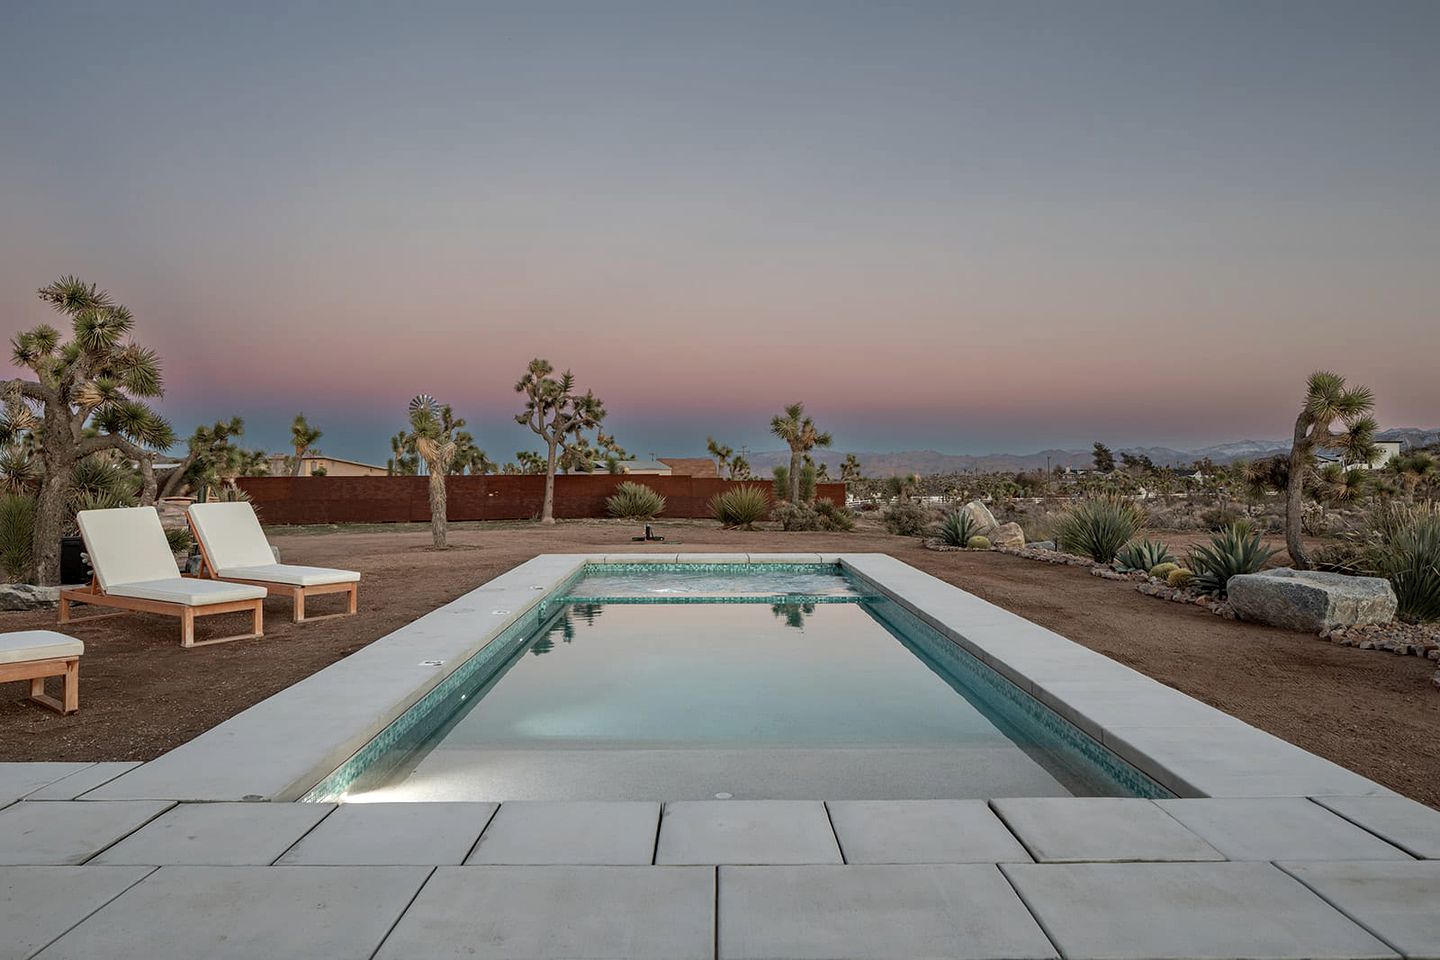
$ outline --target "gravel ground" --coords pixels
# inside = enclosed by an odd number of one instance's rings
[[[1223,620],[1203,610],[1141,596],[1131,585],[1092,577],[1085,569],[1039,563],[997,553],[935,552],[867,526],[852,534],[725,531],[700,522],[660,523],[668,542],[652,546],[629,543],[635,525],[603,521],[572,521],[545,528],[529,523],[456,524],[447,553],[430,551],[428,529],[421,527],[275,529],[271,534],[287,561],[349,567],[364,573],[358,617],[297,626],[289,622],[286,602],[268,601],[265,638],[185,651],[179,647],[177,620],[139,614],[74,625],[71,633],[85,641],[80,714],[65,719],[23,703],[21,684],[0,685],[0,760],[119,760],[152,758],[538,553],[646,551],[884,551],[1275,734],[1431,805],[1440,806],[1440,695],[1431,684],[1434,662],[1330,644],[1311,636]],[[54,612],[0,613],[0,630],[54,628]],[[197,627],[199,637],[242,630],[237,618],[218,617]]]

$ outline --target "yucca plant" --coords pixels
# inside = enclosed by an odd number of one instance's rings
[[[165,534],[172,553],[188,553],[194,545],[194,538],[188,529],[183,528],[165,528]]]
[[[36,512],[36,502],[33,496],[17,493],[8,493],[0,497],[0,565],[9,581],[21,580],[30,573],[33,560],[34,528]]]
[[[1165,542],[1146,539],[1125,544],[1116,554],[1115,567],[1120,572],[1148,572],[1155,567],[1176,560]]]
[[[943,543],[950,546],[959,547],[967,546],[971,538],[979,534],[979,528],[971,515],[961,508],[950,512],[936,525],[935,536]]]
[[[612,517],[635,520],[650,520],[663,512],[666,502],[665,498],[652,488],[639,483],[627,481],[619,484],[615,493],[606,500],[607,510]]]
[[[1131,500],[1116,496],[1106,496],[1080,502],[1066,510],[1055,523],[1057,544],[1065,551],[1089,557],[1100,563],[1109,563],[1115,559],[1117,553],[1144,526],[1145,512]]]
[[[1423,622],[1440,620],[1440,510],[1432,503],[1416,507],[1394,504],[1375,512],[1376,541],[1365,551],[1366,572],[1389,579],[1396,593],[1399,616],[1404,620]]]
[[[768,516],[771,510],[771,499],[764,489],[752,486],[741,486],[716,494],[708,503],[709,514],[728,528],[753,529],[754,524]]]
[[[1231,578],[1238,575],[1256,573],[1277,551],[1263,545],[1258,532],[1245,529],[1238,523],[1211,537],[1210,545],[1197,545],[1190,554],[1189,565],[1194,574],[1192,584],[1203,592],[1224,596]]]

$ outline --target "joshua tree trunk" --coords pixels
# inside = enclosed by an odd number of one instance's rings
[[[446,472],[431,470],[429,477],[429,502],[431,514],[432,542],[434,549],[447,549],[447,521]]]
[[[800,500],[800,474],[802,458],[802,453],[797,447],[791,446],[791,452],[789,473],[790,489],[790,503],[799,505]]]
[[[554,498],[554,487],[557,459],[557,444],[554,440],[548,443],[548,458],[541,519],[541,524],[555,524],[555,519],[553,514]]]
[[[67,502],[71,485],[71,465],[62,458],[45,457],[45,472],[37,499],[31,579],[39,585],[54,585],[60,583],[60,539],[64,532]]]
[[[1302,570],[1310,568],[1310,562],[1302,542],[1303,526],[1303,487],[1309,452],[1308,423],[1304,413],[1297,419],[1292,445],[1286,492],[1286,543],[1293,567]]]
[[[302,468],[304,448],[297,448],[294,460],[291,467],[290,477],[300,477]]]

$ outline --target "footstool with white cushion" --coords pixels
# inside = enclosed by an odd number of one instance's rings
[[[76,713],[79,705],[79,660],[85,649],[82,641],[57,632],[45,630],[0,633],[0,682],[30,680],[30,700],[63,714]],[[63,699],[58,700],[45,693],[45,679],[53,676],[63,677]]]

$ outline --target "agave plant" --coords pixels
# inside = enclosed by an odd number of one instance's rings
[[[1056,522],[1056,540],[1063,550],[1089,557],[1100,563],[1109,563],[1115,559],[1117,552],[1144,526],[1145,512],[1131,500],[1116,496],[1104,496],[1078,503],[1064,512]]]
[[[944,544],[956,547],[966,547],[970,540],[979,533],[979,528],[971,514],[961,508],[950,512],[938,523],[935,529],[936,537]]]
[[[607,511],[614,517],[635,520],[650,520],[663,512],[666,501],[664,497],[652,488],[643,484],[627,481],[619,484],[614,495],[606,500]]]
[[[1263,545],[1258,532],[1248,529],[1238,523],[1211,537],[1211,544],[1195,546],[1190,555],[1189,564],[1194,574],[1192,584],[1203,592],[1224,596],[1231,578],[1238,575],[1256,573],[1277,551]]]
[[[1115,568],[1120,572],[1148,572],[1161,564],[1174,562],[1175,558],[1166,543],[1145,538],[1139,541],[1128,543],[1117,552],[1115,560]]]

